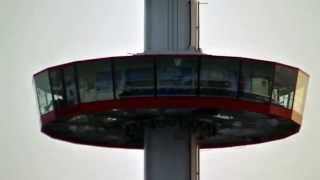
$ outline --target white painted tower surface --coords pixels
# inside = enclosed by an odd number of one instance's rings
[[[195,53],[200,52],[199,45],[199,12],[198,14],[199,5],[197,0],[145,0],[145,54],[151,53],[156,54]],[[193,133],[189,130],[181,128],[178,125],[174,127],[150,128],[145,128],[144,146],[145,154],[145,180],[199,180],[199,149]]]
[[[199,52],[199,4],[197,0],[145,0],[145,53],[163,53],[174,52],[178,53],[191,52]]]
[[[188,130],[177,126],[175,127],[153,128],[155,129],[147,128],[145,130],[144,144],[145,160],[145,180],[199,180],[199,149],[196,141],[193,134]]]

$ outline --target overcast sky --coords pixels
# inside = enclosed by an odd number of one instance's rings
[[[143,151],[123,150],[76,145],[51,139],[40,133],[39,117],[32,82],[32,74],[46,67],[81,59],[118,55],[124,55],[143,51],[143,0],[0,0],[0,148],[0,180],[7,180],[138,180],[143,180]],[[320,85],[320,0],[315,0],[205,0],[210,4],[201,6],[201,46],[205,53],[251,57],[277,61],[302,68],[311,75],[303,126],[299,134],[275,142],[251,146],[201,151],[201,180],[313,180],[320,179],[320,119],[320,103],[319,99]]]

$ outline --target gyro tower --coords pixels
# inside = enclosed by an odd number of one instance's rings
[[[41,120],[41,131],[53,138],[79,144],[118,148],[137,149],[144,149],[145,180],[199,180],[199,149],[210,148],[219,148],[246,145],[267,142],[287,137],[298,132],[301,126],[309,76],[300,69],[275,62],[238,57],[217,56],[204,54],[199,47],[199,2],[195,0],[145,0],[145,49],[143,53],[130,56],[100,58],[73,62],[48,68],[34,75],[34,79]]]

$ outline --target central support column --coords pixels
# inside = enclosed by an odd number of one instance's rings
[[[189,130],[178,128],[180,127],[166,127],[164,128],[146,128],[145,131],[144,141],[145,163],[145,180],[199,180],[199,150],[197,145],[195,139],[192,134]]]
[[[198,52],[199,50],[199,23],[198,0],[145,0],[145,53],[159,53]]]
[[[196,53],[200,52],[199,45],[199,5],[197,0],[145,0],[145,53],[167,54],[172,53],[176,54],[183,53]],[[189,129],[183,128],[178,126],[167,127],[145,128],[144,133],[145,167],[145,180],[199,180],[199,149],[197,145],[196,139]]]

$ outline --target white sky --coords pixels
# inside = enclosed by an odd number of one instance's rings
[[[0,134],[0,180],[85,180],[89,179],[102,180],[143,180],[143,151],[138,151],[82,146],[54,140],[40,133],[38,112],[33,90],[32,74],[46,67],[80,59],[143,52],[143,0],[90,0],[0,0]],[[300,67],[309,73],[311,77],[303,127],[299,134],[283,140],[259,145],[225,149],[207,150],[201,152],[201,180],[221,179],[228,180],[299,180],[320,179],[319,165],[320,161],[320,134],[318,133],[320,125],[319,116],[320,64],[319,60],[320,50],[320,0],[246,0],[241,1],[223,0],[206,0],[210,4],[201,6],[201,46],[205,53],[250,57],[273,60]]]

